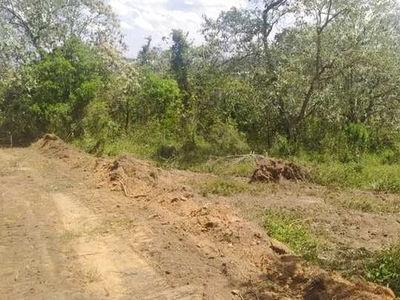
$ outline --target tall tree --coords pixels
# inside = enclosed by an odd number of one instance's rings
[[[11,54],[14,53],[14,57],[19,54],[16,58],[25,60],[29,58],[40,56],[49,51],[64,44],[68,39],[74,36],[89,43],[98,45],[106,43],[114,45],[121,45],[122,41],[118,21],[116,17],[109,6],[100,0],[67,0],[4,0],[0,2],[0,23],[1,31],[5,31],[9,39],[1,45],[6,45]]]
[[[186,106],[189,98],[189,82],[188,78],[189,58],[189,44],[187,40],[188,34],[184,34],[182,30],[173,30],[171,34],[172,39],[171,54],[171,70],[175,77],[181,90],[185,95],[185,104]]]

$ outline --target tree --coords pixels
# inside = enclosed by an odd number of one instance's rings
[[[76,38],[71,38],[61,47],[57,48],[51,53],[44,55],[40,61],[35,61],[25,65],[21,68],[4,94],[3,100],[0,105],[0,110],[6,117],[3,127],[16,134],[34,136],[48,132],[53,132],[65,138],[71,135],[78,136],[82,133],[80,122],[84,117],[87,106],[108,80],[109,74],[103,61],[90,46],[82,43]]]
[[[59,0],[3,0],[0,4],[0,34],[6,35],[10,38],[1,43],[2,49],[7,48],[7,55],[13,56],[14,60],[20,60],[24,61],[42,56],[53,49],[61,46],[73,36],[92,45],[111,44],[115,46],[122,44],[118,21],[108,5],[100,0],[91,0],[87,1],[79,0],[71,0],[67,1]]]
[[[190,95],[188,75],[189,61],[189,45],[187,41],[187,34],[184,34],[182,30],[173,30],[171,36],[172,36],[171,57],[171,70],[174,77],[177,81],[180,89],[185,94],[184,99],[185,99],[184,104],[186,107]]]

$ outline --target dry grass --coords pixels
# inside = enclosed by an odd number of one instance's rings
[[[333,205],[341,207],[345,209],[350,209],[363,212],[370,213],[400,213],[400,202],[396,202],[392,200],[387,200],[376,197],[371,197],[367,195],[357,195],[341,193],[341,194],[330,193],[324,198],[325,202]]]

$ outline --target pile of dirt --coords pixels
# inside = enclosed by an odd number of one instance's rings
[[[126,196],[133,198],[143,196],[150,190],[156,186],[161,170],[157,168],[149,163],[135,159],[127,155],[120,155],[116,160],[102,159],[97,159],[95,169],[103,184],[110,186],[112,190],[122,190]],[[135,189],[135,192],[131,191]]]
[[[68,159],[70,156],[70,147],[62,140],[57,136],[53,134],[45,134],[44,136],[33,144],[32,147],[37,148],[51,157],[63,159]]]
[[[42,138],[33,143],[30,147],[37,150],[49,158],[59,159],[70,165],[74,168],[81,168],[85,170],[91,170],[93,166],[94,162],[94,158],[86,153],[70,145],[65,142],[55,134],[45,134]]]
[[[256,169],[253,174],[251,178],[250,183],[259,182],[274,182],[276,183],[283,179],[294,181],[304,181],[308,179],[308,171],[304,168],[293,163],[288,163],[282,160],[277,160],[269,158],[264,158],[258,162]]]

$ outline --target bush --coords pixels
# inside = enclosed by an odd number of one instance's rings
[[[236,154],[240,154],[247,153],[251,150],[245,140],[245,135],[239,132],[234,124],[229,123],[225,124],[225,123],[218,122],[209,128],[209,133],[206,138],[207,141],[210,145],[210,154],[217,155]]]
[[[400,295],[400,245],[394,245],[389,248],[385,250],[380,251],[374,254],[368,261],[365,268],[365,274],[367,279],[382,285],[386,285],[390,287],[397,295]]]
[[[274,137],[273,142],[273,144],[270,150],[271,155],[279,157],[287,157],[293,155],[294,153],[293,144],[292,146],[286,137],[279,134],[278,134]]]

